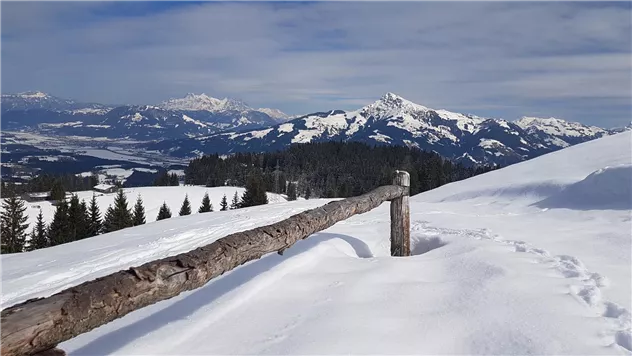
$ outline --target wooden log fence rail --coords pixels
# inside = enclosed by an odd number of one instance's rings
[[[396,256],[410,256],[409,232],[410,228],[408,200],[410,179],[407,172],[397,170],[394,175],[394,185],[382,186],[366,194],[332,202],[320,207],[297,214],[277,223],[229,235],[212,243],[175,256],[153,261],[74,286],[48,297],[29,300],[2,310],[1,315],[1,336],[0,347],[2,356],[45,355],[56,355],[64,353],[55,347],[60,343],[119,318],[131,312],[203,286],[212,279],[249,261],[260,258],[271,252],[281,253],[295,243],[354,215],[367,212],[379,206],[386,201],[391,201],[391,255]]]

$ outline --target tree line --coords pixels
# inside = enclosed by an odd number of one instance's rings
[[[469,167],[454,163],[435,153],[402,146],[373,146],[356,142],[325,142],[293,145],[282,151],[262,153],[237,153],[228,157],[216,155],[207,155],[191,160],[185,171],[185,183],[212,187],[228,185],[243,186],[251,176],[258,176],[263,190],[295,196],[334,198],[356,196],[372,190],[382,185],[390,184],[393,170],[407,170],[411,176],[411,195],[426,191],[448,183],[460,180],[498,168],[489,166]]]
[[[33,192],[56,191],[68,192],[90,190],[98,183],[98,176],[92,175],[86,177],[73,174],[56,175],[48,174],[40,174],[27,182],[20,184],[16,184],[12,182],[1,182],[0,193],[0,197],[4,198],[25,193]]]
[[[103,218],[94,193],[89,203],[79,199],[74,193],[68,201],[63,197],[57,202],[52,221],[47,225],[40,210],[29,237],[27,231],[29,227],[26,211],[27,207],[24,201],[14,194],[2,202],[2,212],[0,213],[1,253],[14,253],[34,250],[58,245],[146,223],[146,216],[142,198],[139,194],[133,207],[129,207],[127,197],[123,190],[119,188],[112,204],[108,207]],[[222,198],[220,204],[220,211],[264,204],[268,203],[266,192],[261,190],[257,178],[253,177],[249,182],[242,196],[236,191],[230,204],[225,194]],[[197,213],[213,212],[214,209],[207,191],[203,197]],[[178,214],[183,216],[192,214],[192,208],[188,195],[185,196]],[[172,211],[164,201],[157,215],[157,221],[172,217]]]

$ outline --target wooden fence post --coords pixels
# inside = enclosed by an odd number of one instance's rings
[[[402,186],[406,188],[406,193],[401,197],[391,200],[390,207],[391,231],[391,256],[410,256],[410,222],[409,199],[410,176],[408,172],[396,170],[394,174],[393,185]]]

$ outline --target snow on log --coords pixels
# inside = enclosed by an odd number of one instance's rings
[[[183,292],[201,287],[212,279],[245,263],[275,251],[281,252],[295,243],[354,215],[367,212],[383,203],[409,194],[409,188],[401,185],[383,186],[363,195],[329,203],[321,207],[297,214],[277,223],[229,235],[210,244],[185,253],[151,262],[90,281],[65,290],[46,298],[32,299],[5,309],[1,314],[1,356],[31,355],[52,349],[62,342],[89,331],[143,307],[174,297]]]

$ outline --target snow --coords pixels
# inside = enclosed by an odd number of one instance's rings
[[[255,131],[250,132],[251,136],[243,138],[245,139],[243,140],[248,140],[254,138],[262,138],[268,134],[273,130],[272,128],[268,128],[263,130]]]
[[[170,170],[166,173],[170,174],[170,175],[175,173],[177,176],[181,177],[185,176],[185,171],[183,170]]]
[[[293,131],[293,123],[286,123],[278,126],[278,130],[279,132],[288,133]]]
[[[15,95],[8,94],[4,94],[1,96],[5,97],[9,97],[14,96],[19,97],[25,99],[42,99],[49,98],[49,95],[43,92],[37,91],[28,91],[30,92],[25,92],[19,93]]]
[[[458,113],[451,112],[446,110],[434,110],[441,118],[445,120],[456,121],[456,125],[460,130],[468,132],[473,133],[477,132],[480,124],[484,121],[484,119],[473,117],[468,116]]]
[[[230,110],[242,111],[251,109],[246,104],[236,100],[227,98],[219,99],[208,96],[204,93],[200,94],[189,93],[183,98],[171,99],[164,102],[160,105],[162,109],[173,110],[184,110],[199,111],[220,112]]]
[[[517,125],[524,129],[534,128],[542,131],[548,134],[558,136],[569,136],[573,137],[601,135],[606,134],[606,130],[593,126],[588,126],[575,122],[568,122],[564,120],[553,118],[523,117],[515,122]]]
[[[391,137],[388,136],[381,133],[377,130],[374,130],[375,135],[369,135],[368,137],[373,139],[376,141],[386,143],[390,143],[391,139],[392,141]]]
[[[109,189],[113,187],[112,185],[104,184],[99,184],[95,186],[94,185],[93,189],[104,190]]]
[[[127,115],[121,116],[121,119],[129,119],[134,122],[138,122],[143,120],[145,117],[141,114],[138,112],[137,112],[132,115]]]
[[[40,125],[44,127],[53,127],[57,128],[66,127],[71,127],[82,126],[83,122],[81,121],[72,121],[74,122],[56,123],[41,123]]]
[[[622,164],[616,166],[606,167],[598,170],[592,173],[582,180],[567,186],[560,192],[550,196],[536,205],[547,208],[556,207],[591,209],[632,209],[632,164]]]
[[[205,124],[198,120],[193,119],[188,116],[184,114],[183,113],[182,117],[184,121],[189,122],[190,122],[201,127],[207,127],[209,126]],[[177,128],[177,125],[176,126]]]
[[[504,147],[504,144],[503,144],[499,141],[492,139],[487,139],[481,138],[479,143],[478,146],[485,148],[489,148]]]
[[[355,216],[294,245],[281,256],[274,253],[239,267],[202,287],[140,310],[58,345],[70,355],[142,354],[163,355],[256,354],[520,354],[623,355],[631,353],[631,219],[629,207],[617,205],[588,204],[604,195],[624,201],[629,188],[632,131],[585,143],[410,197],[412,257],[392,258],[389,252],[389,206],[388,202],[368,213]],[[204,245],[233,232],[271,223],[330,201],[317,199],[281,203],[259,207],[173,218],[34,252],[2,256],[3,307],[34,297],[46,296],[70,286],[158,258],[174,255]],[[200,189],[192,206],[198,205],[202,189],[218,189],[199,187],[154,187],[156,193],[142,195],[158,207],[168,188],[178,192],[170,206],[176,210],[183,198],[182,189]],[[570,194],[581,189],[583,195],[572,201]],[[213,193],[212,202],[217,208],[218,194]]]
[[[271,108],[258,108],[257,111],[262,112],[266,114],[272,118],[278,120],[286,120],[290,118],[290,116],[281,111],[282,110]]]
[[[193,186],[188,185],[184,186],[162,187],[147,187],[123,188],[128,200],[128,206],[132,207],[139,193],[142,197],[146,213],[146,221],[151,222],[155,221],[160,207],[164,200],[171,209],[173,213],[176,217],[185,195],[188,195],[191,202],[193,213],[196,213],[205,192],[208,192],[210,198],[215,210],[219,210],[219,204],[223,195],[226,194],[229,203],[236,191],[240,197],[243,193],[245,188],[239,187],[215,187]],[[47,201],[42,202],[26,202],[30,227],[34,226],[40,207],[42,210],[43,216],[46,223],[51,223],[55,208],[51,203]],[[102,217],[109,205],[113,203],[116,193],[109,193],[105,194],[91,190],[85,191],[75,192],[80,200],[84,199],[88,204],[94,194],[96,196]],[[279,195],[268,193],[268,198],[271,203],[283,202],[286,200]],[[99,184],[102,186],[110,186],[106,184]]]
[[[367,121],[367,119],[361,115],[360,115],[358,111],[353,111],[355,112],[347,112],[347,118],[351,118],[352,120],[346,133],[347,136],[350,136],[354,134],[360,130],[360,128],[364,127]]]
[[[111,109],[107,108],[80,108],[82,109],[77,109],[70,111],[74,114],[94,114],[103,115],[107,113]],[[98,125],[87,125],[87,127],[92,127]],[[108,126],[110,125],[105,125]]]

